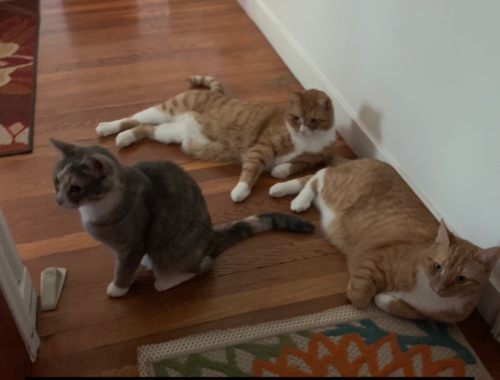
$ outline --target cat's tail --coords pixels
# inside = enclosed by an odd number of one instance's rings
[[[224,94],[224,90],[222,85],[214,78],[210,76],[207,76],[195,75],[188,78],[188,82],[193,86],[202,86],[210,88],[210,91],[218,92]]]
[[[298,233],[312,233],[315,229],[314,225],[303,219],[296,216],[279,213],[268,213],[248,217],[244,219],[236,221],[214,225],[215,238],[216,242],[213,252],[210,256],[215,257],[239,241],[250,237],[256,234],[266,231],[275,230],[288,231]]]

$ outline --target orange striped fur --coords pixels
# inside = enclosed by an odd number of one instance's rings
[[[334,121],[334,109],[330,98],[323,92],[316,90],[309,90],[292,93],[288,106],[284,108],[272,104],[235,99],[225,94],[222,85],[212,77],[202,76],[193,76],[188,79],[191,86],[208,86],[209,90],[192,89],[177,95],[163,103],[124,119],[98,124],[97,133],[103,136],[118,133],[117,145],[124,147],[142,139],[147,138],[167,143],[181,144],[184,151],[199,158],[211,161],[237,162],[243,165],[239,182],[231,195],[234,201],[240,201],[246,198],[255,182],[263,170],[270,170],[273,176],[282,178],[299,172],[330,159],[334,153],[335,132],[333,127]]]
[[[299,212],[306,210],[312,202],[321,210],[324,231],[329,240],[346,254],[350,276],[347,296],[356,307],[365,308],[373,299],[380,308],[398,316],[409,318],[430,318],[450,323],[465,319],[472,312],[491,273],[492,268],[500,257],[500,247],[483,249],[449,232],[443,222],[439,223],[411,189],[391,166],[373,159],[359,159],[321,170],[315,175],[276,184],[269,190],[272,197],[299,193],[291,205],[292,210]]]

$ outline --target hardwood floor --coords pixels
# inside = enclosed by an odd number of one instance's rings
[[[136,349],[139,345],[155,343],[199,332],[292,317],[346,304],[345,290],[348,279],[344,257],[324,239],[319,229],[311,236],[282,233],[267,233],[240,243],[222,255],[215,270],[164,293],[154,292],[152,275],[141,270],[129,294],[114,301],[106,296],[106,287],[113,277],[114,256],[83,232],[78,213],[61,210],[55,202],[50,174],[58,156],[48,143],[49,137],[87,144],[102,144],[127,164],[146,159],[166,159],[179,163],[197,180],[204,192],[214,222],[230,221],[260,212],[288,211],[291,198],[271,199],[267,190],[276,181],[266,174],[260,178],[250,198],[241,204],[233,204],[228,194],[238,180],[239,167],[197,161],[183,154],[178,147],[146,141],[118,151],[112,138],[99,139],[94,130],[98,122],[119,118],[155,104],[187,88],[186,78],[193,74],[210,74],[220,80],[228,93],[237,97],[281,103],[288,99],[288,91],[302,88],[256,27],[233,0],[44,0],[41,4],[42,19],[39,45],[35,140],[34,154],[0,158],[0,202],[22,257],[39,291],[40,271],[49,266],[67,267],[68,275],[57,311],[39,313],[38,329],[43,341],[39,358],[33,369],[34,376],[59,375],[83,376],[96,375],[137,375]],[[496,378],[500,378],[499,359],[490,354],[500,351],[479,316],[475,315],[464,326],[464,331],[477,338],[472,343]],[[320,216],[314,208],[303,215],[316,223]],[[342,140],[338,142],[344,156],[353,154]],[[480,351],[482,344],[489,349]]]

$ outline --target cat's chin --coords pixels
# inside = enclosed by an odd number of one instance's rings
[[[435,292],[438,297],[443,298],[450,298],[455,296],[456,295],[450,294],[446,294],[437,290],[433,287],[431,285],[432,290]]]
[[[76,209],[80,206],[71,203],[65,202],[60,205],[60,206],[65,209]]]

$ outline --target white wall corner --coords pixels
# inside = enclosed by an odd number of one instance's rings
[[[236,0],[258,27],[287,66],[304,88],[316,88],[325,92],[331,97],[335,107],[336,127],[340,134],[358,157],[369,157],[378,159],[392,165],[438,220],[442,218],[442,216],[406,173],[402,169],[398,163],[378,141],[367,126],[342,97],[331,81],[330,83],[293,37],[283,26],[262,0]],[[492,280],[484,290],[481,300],[478,305],[478,309],[491,326],[500,320],[500,264],[496,265]],[[367,119],[377,116],[368,114],[362,118]],[[456,233],[451,225],[450,230]],[[374,112],[367,109],[367,113]]]

